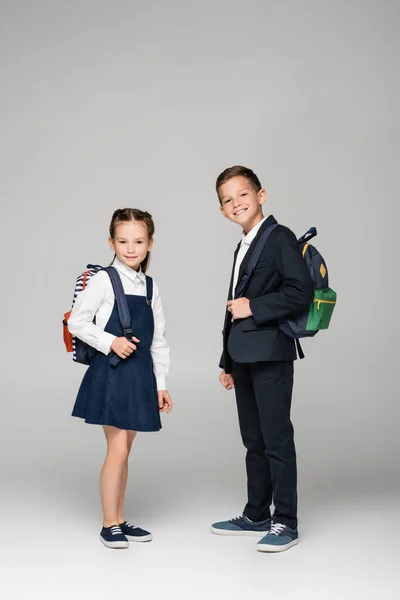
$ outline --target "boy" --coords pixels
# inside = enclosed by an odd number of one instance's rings
[[[313,299],[313,284],[299,250],[296,238],[290,230],[280,225],[274,229],[270,235],[244,292],[245,297],[235,299],[235,289],[245,270],[253,250],[262,232],[276,221],[272,215],[265,219],[261,210],[267,195],[254,171],[242,166],[235,166],[225,170],[217,179],[216,186],[221,211],[224,216],[241,227],[243,231],[242,239],[235,252],[224,327],[220,382],[228,390],[235,388],[239,422],[243,443],[247,450],[246,461],[248,501],[241,517],[213,524],[210,529],[213,533],[229,535],[250,535],[262,538],[257,545],[257,550],[269,552],[283,551],[298,543],[297,520],[297,482],[296,457],[290,412],[293,381],[293,362],[296,358],[295,342],[280,332],[277,325],[292,313],[306,308]],[[271,519],[270,507],[273,500],[275,509]]]

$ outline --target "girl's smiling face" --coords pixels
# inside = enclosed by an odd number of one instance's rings
[[[147,227],[143,221],[123,221],[116,224],[114,237],[109,239],[109,244],[111,248],[115,253],[118,259],[125,265],[138,271],[141,263],[145,258],[152,247],[154,241],[149,239]]]

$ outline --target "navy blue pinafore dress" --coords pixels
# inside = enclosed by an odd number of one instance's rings
[[[151,305],[153,285],[151,277],[146,277],[147,296],[125,295],[131,318],[131,328],[140,342],[136,343],[137,349],[127,359],[121,359],[116,366],[111,365],[112,352],[107,356],[97,351],[83,378],[71,416],[83,418],[87,423],[113,426],[120,429],[139,431],[157,431],[161,429],[156,382],[153,370],[151,347],[154,331],[154,319]],[[115,301],[112,313],[106,326],[105,331],[119,337],[124,336]]]

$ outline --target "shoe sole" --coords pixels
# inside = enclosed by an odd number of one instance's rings
[[[126,536],[128,540],[135,542],[148,542],[152,540],[153,538],[152,534],[148,534],[150,535],[142,536],[135,536],[125,535],[125,538]]]
[[[129,542],[121,542],[123,541],[115,542],[109,542],[105,540],[100,535],[100,540],[103,544],[105,546],[109,548],[116,549],[124,549],[129,547]]]
[[[261,532],[255,531],[251,531],[244,530],[240,531],[226,530],[216,528],[212,526],[210,528],[211,533],[218,535],[233,536],[247,536],[263,538],[267,534],[268,530],[262,531]]]
[[[298,540],[293,540],[293,541],[287,544],[279,546],[263,544],[258,544],[257,546],[257,550],[261,552],[271,552],[269,553],[278,552],[282,552],[298,544]]]

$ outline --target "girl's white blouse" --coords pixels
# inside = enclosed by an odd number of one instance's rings
[[[100,271],[90,279],[85,289],[78,294],[68,322],[68,329],[74,335],[106,355],[110,352],[110,347],[116,336],[104,331],[114,306],[115,298],[110,278],[106,272]],[[153,280],[153,293],[152,306],[155,326],[151,352],[158,390],[167,390],[167,381],[170,363],[169,348],[165,336],[165,320],[163,312],[161,299],[157,284]],[[145,276],[141,271],[137,272],[115,258],[113,264],[118,271],[126,294],[145,296],[146,292]],[[96,315],[96,325],[92,322]]]

